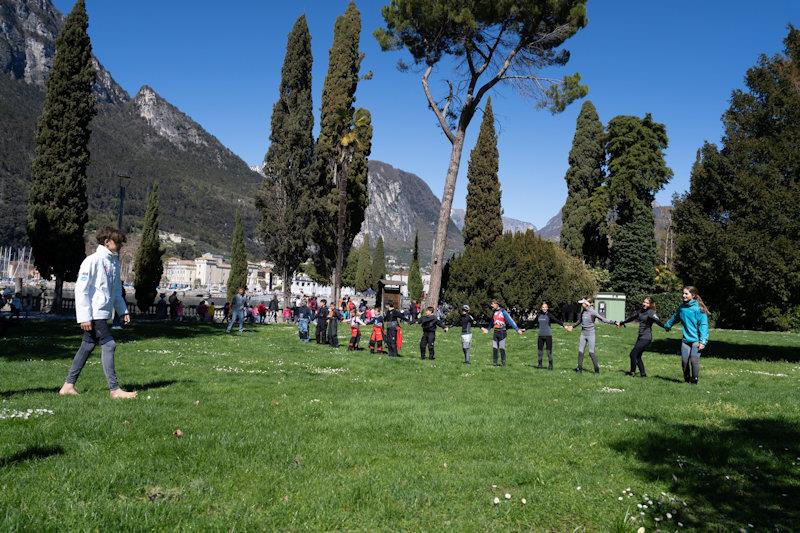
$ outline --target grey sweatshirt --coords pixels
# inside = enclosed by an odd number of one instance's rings
[[[578,321],[573,326],[581,325],[583,332],[592,333],[595,331],[595,320],[598,319],[603,322],[608,324],[612,324],[615,322],[600,315],[591,307],[590,308],[582,311]]]

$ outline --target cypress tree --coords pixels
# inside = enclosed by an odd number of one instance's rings
[[[364,240],[358,250],[357,262],[356,281],[355,286],[358,291],[362,292],[370,288],[374,285],[372,267],[372,259],[368,235],[365,235]]]
[[[311,39],[305,16],[299,16],[288,37],[279,92],[279,98],[273,107],[271,122],[270,146],[265,157],[264,173],[266,178],[257,197],[256,204],[262,215],[260,231],[267,255],[285,280],[289,280],[306,256],[308,238],[307,234],[314,208],[312,167],[314,142],[313,138],[312,85],[312,64]],[[283,283],[284,305],[288,305],[291,294],[291,283]]]
[[[699,151],[697,161],[692,171],[689,191],[676,203],[673,217],[676,233],[676,265],[678,273],[683,280],[698,287],[705,301],[718,315],[718,324],[736,329],[800,329],[800,248],[796,245],[800,230],[800,159],[797,148],[800,137],[800,30],[790,25],[784,43],[784,52],[773,56],[762,55],[745,76],[746,88],[732,91],[729,107],[722,117],[725,130],[720,146],[705,143]]]
[[[84,227],[88,219],[87,180],[86,171],[90,161],[88,145],[90,137],[90,123],[96,112],[92,86],[95,79],[90,38],[87,33],[88,21],[84,0],[77,0],[57,37],[55,58],[47,81],[45,99],[35,138],[35,153],[32,166],[32,180],[28,200],[27,232],[33,251],[35,266],[44,278],[55,277],[54,311],[60,311],[63,281],[75,281],[81,261],[85,256]]]
[[[488,98],[476,145],[471,152],[468,167],[467,180],[468,178],[466,206],[463,233],[465,246],[476,246],[486,249],[491,248],[503,232],[501,200],[501,192],[498,174],[499,168],[499,155],[497,147],[497,139],[491,102],[491,98]]]
[[[366,189],[366,164],[359,161],[369,155],[369,143],[364,143],[367,132],[371,139],[371,124],[356,126],[355,94],[358,82],[362,55],[359,51],[361,24],[360,13],[352,0],[344,13],[335,22],[333,43],[329,53],[329,64],[323,88],[320,122],[320,134],[315,147],[315,166],[320,212],[314,219],[311,227],[317,271],[326,275],[333,274],[334,298],[338,296],[343,260],[350,248],[353,237],[360,228],[367,202]],[[354,129],[360,129],[359,144],[344,141]],[[367,112],[366,122],[371,121]]]
[[[356,287],[357,272],[360,262],[360,249],[351,249],[346,260],[342,275],[342,280],[343,286],[352,287]]]
[[[635,116],[617,116],[608,123],[607,150],[609,157],[609,194],[617,218],[611,230],[613,242],[611,250],[611,279],[614,289],[629,294],[645,292],[652,289],[654,282],[656,258],[655,232],[652,205],[655,194],[672,178],[672,171],[665,163],[663,151],[669,146],[665,125],[652,121],[652,116],[648,113],[643,119]]]
[[[415,235],[413,252],[408,281],[408,294],[411,299],[418,300],[421,298],[424,288],[420,271],[419,256],[419,236],[417,231]]]
[[[563,211],[563,223],[561,231],[560,243],[569,254],[595,266],[603,266],[608,255],[607,225],[606,221],[608,208],[603,185],[605,178],[604,168],[606,155],[604,143],[604,129],[594,105],[591,101],[585,101],[577,120],[576,129],[569,155],[569,168],[565,176],[568,194]]]
[[[163,274],[163,265],[162,258],[164,251],[160,246],[158,213],[159,209],[158,184],[154,184],[148,198],[143,227],[142,238],[134,262],[134,279],[135,297],[137,305],[142,312],[146,312],[156,299],[158,286]]]
[[[227,297],[228,301],[232,301],[233,296],[239,287],[247,287],[247,277],[248,273],[247,254],[245,245],[243,225],[242,226],[241,215],[237,210],[231,249],[231,268],[227,284]],[[291,279],[284,278],[283,281],[284,286],[291,285]]]
[[[378,282],[386,277],[386,267],[384,243],[383,237],[379,235],[373,255],[372,266],[373,287],[376,291]]]

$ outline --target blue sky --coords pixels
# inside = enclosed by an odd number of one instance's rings
[[[269,114],[276,98],[286,38],[295,18],[304,13],[308,18],[314,54],[314,104],[317,117],[335,17],[345,9],[347,0],[270,1],[152,0],[123,1],[87,0],[92,41],[96,55],[119,83],[132,95],[146,83],[207,129],[251,165],[261,161],[267,149]],[[561,73],[579,71],[590,88],[589,95],[605,124],[615,115],[652,113],[655,119],[666,124],[670,140],[666,159],[676,175],[656,199],[668,204],[673,193],[685,191],[695,154],[704,140],[718,141],[722,131],[720,116],[727,106],[732,89],[743,87],[743,76],[761,54],[781,52],[788,22],[800,26],[800,0],[730,0],[698,1],[588,0],[589,25],[567,43],[573,58]],[[360,84],[357,105],[367,107],[374,117],[373,157],[421,176],[440,197],[451,148],[426,106],[418,73],[398,73],[395,62],[406,54],[381,52],[371,34],[381,23],[380,8],[389,0],[359,0],[363,19],[362,50],[366,53],[363,68],[374,72],[374,79]],[[567,190],[563,179],[580,101],[555,117],[506,87],[492,93],[499,132],[500,174],[505,214],[541,226],[563,205]],[[454,206],[465,206],[467,160],[479,127],[480,115],[470,125]],[[70,10],[74,0],[53,0],[62,13]],[[439,81],[451,73],[444,69],[437,73]],[[433,87],[444,88],[434,80]]]

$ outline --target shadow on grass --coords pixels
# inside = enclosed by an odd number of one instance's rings
[[[60,446],[31,446],[10,456],[0,458],[0,468],[6,467],[25,462],[43,459],[64,454],[64,449]]]
[[[178,383],[191,383],[191,380],[158,380],[145,383],[125,383],[125,388],[129,390],[140,391],[145,391],[155,389],[165,388]]]
[[[57,394],[59,391],[59,387],[50,388],[42,387],[36,387],[32,388],[15,390],[0,391],[0,398],[8,398],[19,395],[31,394],[38,393],[42,393]]]
[[[717,341],[712,338],[708,346],[702,353],[703,357],[738,360],[756,360],[800,362],[800,346],[788,346],[742,343],[734,343],[727,341]],[[648,346],[647,351],[657,353],[672,355],[678,355],[680,351],[680,339],[665,339],[656,339]]]
[[[800,452],[800,431],[797,425],[788,420],[777,418],[729,419],[720,427],[666,423],[652,418],[658,429],[642,433],[631,439],[614,443],[610,448],[637,460],[634,469],[639,476],[648,481],[669,482],[671,494],[686,501],[688,506],[679,510],[684,526],[707,530],[738,530],[752,524],[755,530],[797,530],[800,526],[800,507],[796,504],[800,496],[800,478],[797,474]]]
[[[9,331],[2,343],[2,351],[0,360],[11,361],[22,361],[30,359],[54,360],[59,359],[72,359],[81,343],[82,332],[75,323],[68,321],[28,321]],[[115,340],[124,347],[125,342],[141,340],[163,338],[172,340],[208,336],[218,336],[225,332],[223,324],[193,323],[181,323],[139,322],[114,332]]]

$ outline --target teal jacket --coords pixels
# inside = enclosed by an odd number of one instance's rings
[[[680,321],[683,326],[683,340],[688,343],[693,343],[698,342],[706,346],[708,341],[709,327],[707,314],[701,310],[697,301],[693,299],[687,303],[683,303],[665,325],[665,329],[669,331],[676,321]]]

